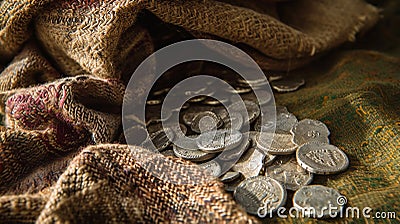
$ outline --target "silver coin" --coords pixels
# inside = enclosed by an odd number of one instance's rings
[[[162,155],[172,157],[176,157],[173,150],[169,149],[167,150],[165,150],[161,152]]]
[[[182,120],[184,123],[186,125],[190,127],[191,125],[191,123],[196,115],[201,112],[210,111],[214,112],[215,107],[209,106],[203,106],[198,105],[194,106],[190,106],[187,110],[183,111],[182,116]]]
[[[306,217],[319,218],[325,218],[330,217],[334,218],[343,208],[343,204],[340,200],[344,197],[336,190],[332,188],[327,187],[320,185],[310,185],[308,186],[304,186],[299,189],[295,193],[293,197],[293,203],[294,207],[300,210],[300,214],[304,214]]]
[[[345,170],[349,165],[349,160],[346,154],[341,150],[335,146],[326,143],[316,142],[309,142],[299,147],[296,153],[297,161],[303,168],[310,172],[318,174],[332,174],[340,172]]]
[[[256,148],[253,147],[247,150],[247,151],[232,168],[233,171],[239,172],[243,174],[245,178],[249,178],[251,177],[258,176],[263,166],[264,160],[266,156],[265,155],[265,154],[260,151]]]
[[[212,131],[203,133],[198,137],[197,142],[199,149],[205,152],[212,153],[220,152],[224,150],[228,150],[237,147],[241,142],[243,137],[241,133],[239,131],[231,130],[215,130],[217,131]]]
[[[215,177],[218,177],[222,175],[222,169],[220,165],[216,161],[212,160],[205,163],[199,164],[199,166],[206,170],[208,173]]]
[[[260,132],[257,137],[256,140],[257,146],[265,152],[267,152],[274,155],[286,155],[291,154],[295,152],[297,148],[297,145],[292,142],[292,134],[284,133],[276,133]]]
[[[276,211],[277,209],[285,204],[287,195],[286,190],[282,184],[275,180],[271,178],[263,176],[257,176],[245,180],[235,189],[234,194],[235,199],[249,214],[260,215],[260,210],[265,209],[264,213],[267,214]]]
[[[234,179],[236,180],[230,182],[224,183],[224,189],[228,192],[234,192],[237,187],[238,186],[239,186],[244,179],[239,177],[240,178]]]
[[[316,120],[308,119],[303,119],[294,125],[290,132],[293,134],[293,142],[299,146],[308,142],[315,141],[329,143],[329,138],[327,137],[331,134],[330,133],[326,125],[320,121]]]
[[[188,141],[185,137],[181,138],[178,139],[174,141],[173,150],[174,153],[177,157],[192,161],[196,161],[197,162],[201,161],[205,161],[212,158],[216,156],[216,154],[207,153],[202,151],[198,149],[198,147],[194,138],[197,136],[190,136],[187,138],[193,138],[193,141]]]
[[[245,108],[247,111],[248,121],[246,122],[245,120],[245,124],[247,123],[251,124],[254,120],[258,118],[260,114],[260,110],[259,106],[255,103],[251,101],[245,100],[241,101],[237,101],[228,106],[228,111],[233,112],[237,112],[241,113],[243,117],[246,117],[246,111],[242,111],[242,106],[241,108],[242,103],[244,104]]]
[[[150,136],[150,140],[154,143],[153,144],[158,151],[161,151],[167,148],[171,143],[172,142],[175,135],[173,131],[169,128],[164,128],[164,129],[151,134]],[[169,139],[168,137],[169,135],[172,139]],[[168,135],[167,133],[168,131]]]
[[[305,80],[303,79],[299,79],[292,78],[288,79],[284,79],[273,81],[270,83],[273,88],[279,92],[288,92],[295,91],[305,84]]]
[[[141,125],[135,125],[127,129],[126,133],[124,133],[125,135],[125,139],[129,139],[129,142],[126,143],[130,144],[139,145],[145,141],[148,137],[148,133],[145,127]]]
[[[243,94],[251,92],[252,90],[251,88],[245,87],[235,86],[237,87],[235,87],[232,89],[227,89],[227,92],[237,94]]]
[[[278,132],[289,133],[294,126],[295,125],[298,123],[297,117],[290,113],[281,113],[277,112],[276,117],[276,132]]]
[[[310,184],[313,179],[313,174],[305,170],[297,163],[296,158],[291,156],[290,157],[286,157],[280,157],[275,160],[271,165],[266,168],[265,175],[279,181],[280,182],[285,185],[286,189],[292,190],[294,191],[298,190],[302,186]]]
[[[271,93],[265,90],[259,90],[255,93],[257,93],[257,98],[256,98],[258,102],[259,105],[264,105],[268,103],[272,100],[273,97]]]
[[[208,96],[201,95],[200,96],[196,96],[189,99],[187,102],[192,103],[196,103],[204,101],[207,97]]]
[[[153,97],[154,96],[158,96],[163,95],[169,92],[170,88],[166,88],[152,92]]]
[[[251,145],[249,140],[247,140],[243,139],[240,145],[232,149],[228,150],[224,150],[218,157],[219,160],[226,161],[239,160],[244,153],[248,150]]]
[[[146,105],[158,105],[162,103],[162,100],[156,99],[152,99],[154,100],[148,100],[146,101]]]
[[[240,177],[240,173],[238,172],[230,171],[226,173],[222,176],[220,178],[221,181],[227,183],[225,182],[230,182]]]
[[[206,132],[220,128],[223,124],[223,122],[220,117],[213,112],[209,111],[203,111],[205,112],[200,112],[194,116],[194,117],[191,123],[191,128],[194,132],[199,133]]]
[[[230,100],[225,99],[221,100],[214,99],[214,98],[209,97],[202,102],[203,104],[215,106],[216,105],[220,105],[228,102]]]
[[[224,129],[240,130],[243,126],[244,122],[244,119],[240,112],[233,112],[228,115],[228,116],[223,119],[224,127]]]

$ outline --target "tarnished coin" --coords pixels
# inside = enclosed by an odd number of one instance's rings
[[[248,149],[246,153],[243,156],[232,168],[232,170],[236,171],[241,173],[247,178],[253,177],[259,175],[260,172],[263,166],[265,157],[266,157],[265,154],[260,151],[256,148],[252,147],[253,148]]]
[[[349,162],[348,158],[344,152],[335,146],[326,143],[316,142],[309,142],[299,147],[296,153],[297,161],[303,168],[310,172],[318,174],[332,174],[340,172],[348,168]]]
[[[169,92],[170,88],[163,88],[165,89],[157,90],[153,92],[152,93],[153,96],[158,96],[167,94]]]
[[[343,208],[344,203],[341,201],[344,197],[336,190],[332,188],[327,187],[320,185],[310,185],[308,186],[304,186],[299,189],[295,193],[293,197],[293,203],[294,207],[300,210],[300,214],[304,214],[306,217],[319,218],[325,218],[329,217],[333,218],[338,215]]]
[[[223,122],[220,117],[213,112],[209,111],[203,111],[205,112],[200,112],[194,116],[194,117],[191,123],[191,128],[194,132],[199,133],[206,132],[220,128],[223,124]]]
[[[271,165],[266,168],[265,175],[279,181],[280,182],[285,185],[286,189],[292,190],[294,191],[298,190],[302,186],[310,184],[313,179],[313,174],[303,169],[297,162],[295,157],[289,156],[280,157],[275,160]]]
[[[198,137],[197,142],[199,149],[205,152],[212,153],[220,152],[224,150],[228,150],[236,147],[241,143],[243,135],[239,131],[233,130],[215,130],[217,131],[212,131],[203,133]]]
[[[169,149],[167,150],[165,150],[160,153],[165,156],[169,156],[176,157],[173,150]]]
[[[226,161],[239,160],[244,153],[249,149],[250,145],[251,145],[249,140],[242,140],[241,144],[238,146],[234,148],[229,150],[225,150],[219,155],[217,159],[219,160]]]
[[[220,165],[216,161],[212,160],[205,163],[199,164],[199,166],[200,166],[207,171],[212,175],[215,177],[218,177],[222,175],[222,169]]]
[[[245,180],[235,189],[234,194],[235,200],[250,214],[259,215],[261,209],[264,214],[268,214],[277,210],[277,209],[285,204],[287,195],[286,190],[282,184],[275,180],[271,178],[263,176],[257,176]]]
[[[291,154],[295,152],[297,148],[297,145],[292,142],[292,134],[288,133],[274,133],[276,134],[265,132],[259,132],[257,139],[256,137],[257,146],[265,152],[267,152],[274,155],[286,155]]]
[[[224,127],[224,129],[228,129],[239,130],[242,128],[244,121],[244,119],[240,112],[233,112],[228,115],[228,116],[223,119]]]
[[[313,141],[317,141],[327,143],[329,143],[329,138],[327,137],[331,134],[330,133],[326,125],[320,121],[316,120],[308,119],[303,119],[294,125],[291,131],[293,135],[293,142],[298,145],[300,146],[305,143]]]
[[[220,100],[214,98],[208,97],[207,96],[207,100],[206,98],[202,103],[207,105],[211,105],[213,106],[223,104],[228,102],[230,100],[226,99]]]
[[[289,78],[291,79],[284,79],[273,81],[270,83],[273,88],[279,92],[288,92],[295,91],[299,88],[305,84],[305,80],[303,79]]]
[[[238,186],[239,186],[244,179],[239,176],[238,178],[230,182],[224,183],[224,189],[228,192],[234,192],[237,187]]]
[[[184,137],[179,139],[175,140],[173,147],[173,151],[176,156],[187,160],[199,162],[200,161],[204,161],[212,158],[216,156],[216,154],[207,153],[202,151],[198,149],[198,147],[194,138],[197,137],[195,136],[190,136],[187,138],[193,138],[192,141],[190,141]]]
[[[248,121],[245,120],[245,123],[251,123],[260,116],[260,109],[258,105],[251,101],[245,100],[243,101],[237,101],[228,106],[228,111],[232,112],[232,111],[241,113],[243,117],[246,117],[246,112],[242,110],[241,104],[243,103],[247,111]]]
[[[227,89],[227,92],[231,93],[242,94],[248,93],[252,91],[252,89],[247,87],[243,87],[237,86],[232,89]]]
[[[171,128],[165,128],[164,129],[151,134],[150,136],[150,140],[154,143],[153,144],[158,151],[161,151],[167,148],[171,143],[172,142],[175,135]],[[169,135],[172,139],[169,139],[168,137]],[[168,131],[168,136],[167,134]]]
[[[238,172],[230,171],[228,172],[221,177],[220,178],[221,181],[226,183],[227,182],[231,182],[236,179],[240,177],[240,173]]]
[[[162,103],[163,102],[159,99],[155,99],[151,100],[147,100],[146,103],[148,105],[158,105]]]
[[[130,140],[126,143],[130,144],[139,145],[143,142],[148,138],[148,133],[145,127],[141,125],[135,125],[129,128],[128,128],[124,134],[125,135],[125,139],[123,140]]]
[[[289,133],[294,126],[295,125],[296,125],[298,121],[296,117],[293,114],[289,113],[281,113],[277,112],[276,117],[276,132],[283,133]]]

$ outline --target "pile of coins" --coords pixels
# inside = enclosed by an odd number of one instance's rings
[[[175,110],[171,108],[170,113],[179,113],[180,121],[179,127],[186,136],[196,140],[190,141],[174,134],[176,129],[161,126],[162,120],[158,114],[161,108],[162,96],[168,93],[169,89],[164,89],[152,92],[153,99],[148,99],[147,128],[150,134],[150,139],[159,151],[166,156],[174,156],[197,163],[224,183],[226,191],[233,193],[235,199],[248,213],[262,217],[262,214],[271,214],[286,204],[287,190],[294,191],[293,204],[297,209],[306,209],[313,206],[314,214],[307,214],[316,217],[328,217],[328,214],[317,209],[322,207],[335,206],[340,210],[342,205],[338,204],[337,199],[341,196],[336,190],[319,185],[309,185],[313,180],[313,174],[327,175],[344,171],[349,166],[349,161],[345,153],[334,145],[329,144],[329,137],[330,133],[326,125],[320,121],[309,119],[298,120],[286,107],[276,105],[276,125],[275,129],[267,122],[263,124],[261,118],[264,114],[260,108],[268,107],[273,97],[268,91],[260,91],[261,97],[256,97],[249,86],[266,85],[256,81],[252,83],[242,80],[237,80],[234,84],[234,92],[241,95],[246,111],[237,110],[239,104],[230,98],[222,102],[206,96],[212,91],[206,87],[202,87],[194,91],[205,95],[192,97],[183,107]],[[271,82],[272,88],[282,92],[295,90],[304,84],[304,80],[285,81],[279,80]],[[248,124],[251,129],[243,133],[243,128]],[[221,103],[229,105],[226,109]]]

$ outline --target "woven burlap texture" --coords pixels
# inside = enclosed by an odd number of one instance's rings
[[[185,222],[189,223],[222,222],[258,222],[255,218],[247,215],[222,188],[221,183],[215,180],[204,181],[206,176],[199,168],[181,160],[167,158],[138,147],[130,148],[117,142],[121,131],[120,116],[124,85],[138,64],[163,43],[154,43],[157,38],[150,36],[149,28],[140,19],[143,13],[152,13],[162,21],[181,27],[196,37],[210,37],[236,44],[253,56],[263,69],[285,71],[297,68],[311,62],[347,41],[354,41],[357,33],[367,30],[379,19],[378,9],[360,0],[329,0],[263,1],[139,1],[128,0],[100,1],[5,0],[0,3],[0,69],[0,109],[4,116],[5,126],[0,129],[0,222],[60,222],[83,223],[100,221],[110,223],[133,222],[141,223],[156,222]],[[375,210],[387,205],[398,209],[398,193],[391,193],[398,185],[399,170],[390,161],[378,174],[366,163],[372,159],[369,155],[380,142],[372,136],[368,137],[364,130],[354,143],[347,138],[358,128],[349,120],[335,120],[336,113],[343,112],[354,116],[375,111],[375,106],[358,108],[353,105],[363,104],[363,93],[350,94],[354,86],[346,86],[339,96],[345,100],[326,108],[336,93],[314,91],[327,86],[316,83],[314,89],[304,89],[305,97],[300,98],[295,95],[278,96],[277,100],[287,105],[297,116],[322,119],[332,129],[332,133],[341,133],[344,125],[350,126],[342,137],[333,134],[333,141],[348,153],[353,164],[350,171],[323,182],[329,186],[334,186],[349,197],[350,204],[362,206],[370,202]],[[173,180],[192,178],[205,183],[196,185],[171,184],[153,176],[136,161],[144,156],[159,162],[160,170],[170,175]],[[398,140],[389,138],[391,158],[398,162],[398,154],[391,151],[399,146]],[[393,126],[382,126],[383,134],[398,133],[398,123]],[[395,68],[386,74],[391,77],[397,68],[392,58],[383,62]],[[371,178],[382,177],[382,182],[368,188]],[[400,89],[396,86],[382,90],[392,96]],[[385,125],[384,115],[388,113],[384,110],[376,114]],[[302,109],[302,103],[325,102]],[[352,78],[339,76],[341,80],[333,83],[346,83]],[[375,69],[371,56],[365,60]],[[335,76],[338,67],[326,73]],[[364,151],[359,155],[357,150],[361,144]],[[356,191],[351,191],[353,185],[360,188]],[[368,122],[367,116],[358,122]],[[337,59],[339,65],[347,61]],[[386,169],[394,170],[388,176]],[[365,78],[364,74],[360,71],[359,76]],[[329,78],[319,80],[326,83]]]

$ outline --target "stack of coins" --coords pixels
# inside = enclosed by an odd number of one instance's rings
[[[318,120],[304,119],[300,121],[282,105],[274,108],[276,115],[276,122],[262,122],[262,117],[266,116],[260,108],[269,107],[273,97],[269,91],[261,91],[257,99],[252,89],[266,86],[265,80],[236,80],[233,84],[233,93],[241,94],[242,102],[237,102],[231,99],[226,99],[219,101],[209,96],[195,97],[188,101],[183,108],[173,109],[169,113],[179,112],[180,124],[181,131],[194,141],[189,141],[184,137],[179,137],[173,128],[160,126],[162,121],[158,113],[161,108],[162,96],[167,94],[169,89],[156,90],[152,92],[154,99],[149,99],[147,103],[151,112],[146,114],[147,128],[150,133],[150,139],[159,151],[166,156],[175,156],[198,164],[225,184],[226,191],[233,193],[234,198],[248,213],[262,217],[266,214],[272,214],[279,208],[286,204],[287,191],[294,191],[293,204],[299,210],[308,210],[311,205],[313,213],[308,215],[315,217],[328,217],[327,212],[320,212],[317,208],[335,206],[341,209],[341,205],[337,204],[337,200],[340,195],[336,190],[319,185],[309,185],[313,180],[314,174],[327,175],[342,172],[348,167],[349,161],[345,153],[340,149],[329,143],[330,132],[325,124]],[[304,84],[304,80],[283,80],[278,77],[273,77],[271,85],[276,90],[282,92],[294,91]],[[239,103],[243,103],[246,111],[241,111]],[[205,86],[201,91],[211,93]],[[251,130],[242,131],[247,124]],[[226,109],[222,104],[229,105]]]

